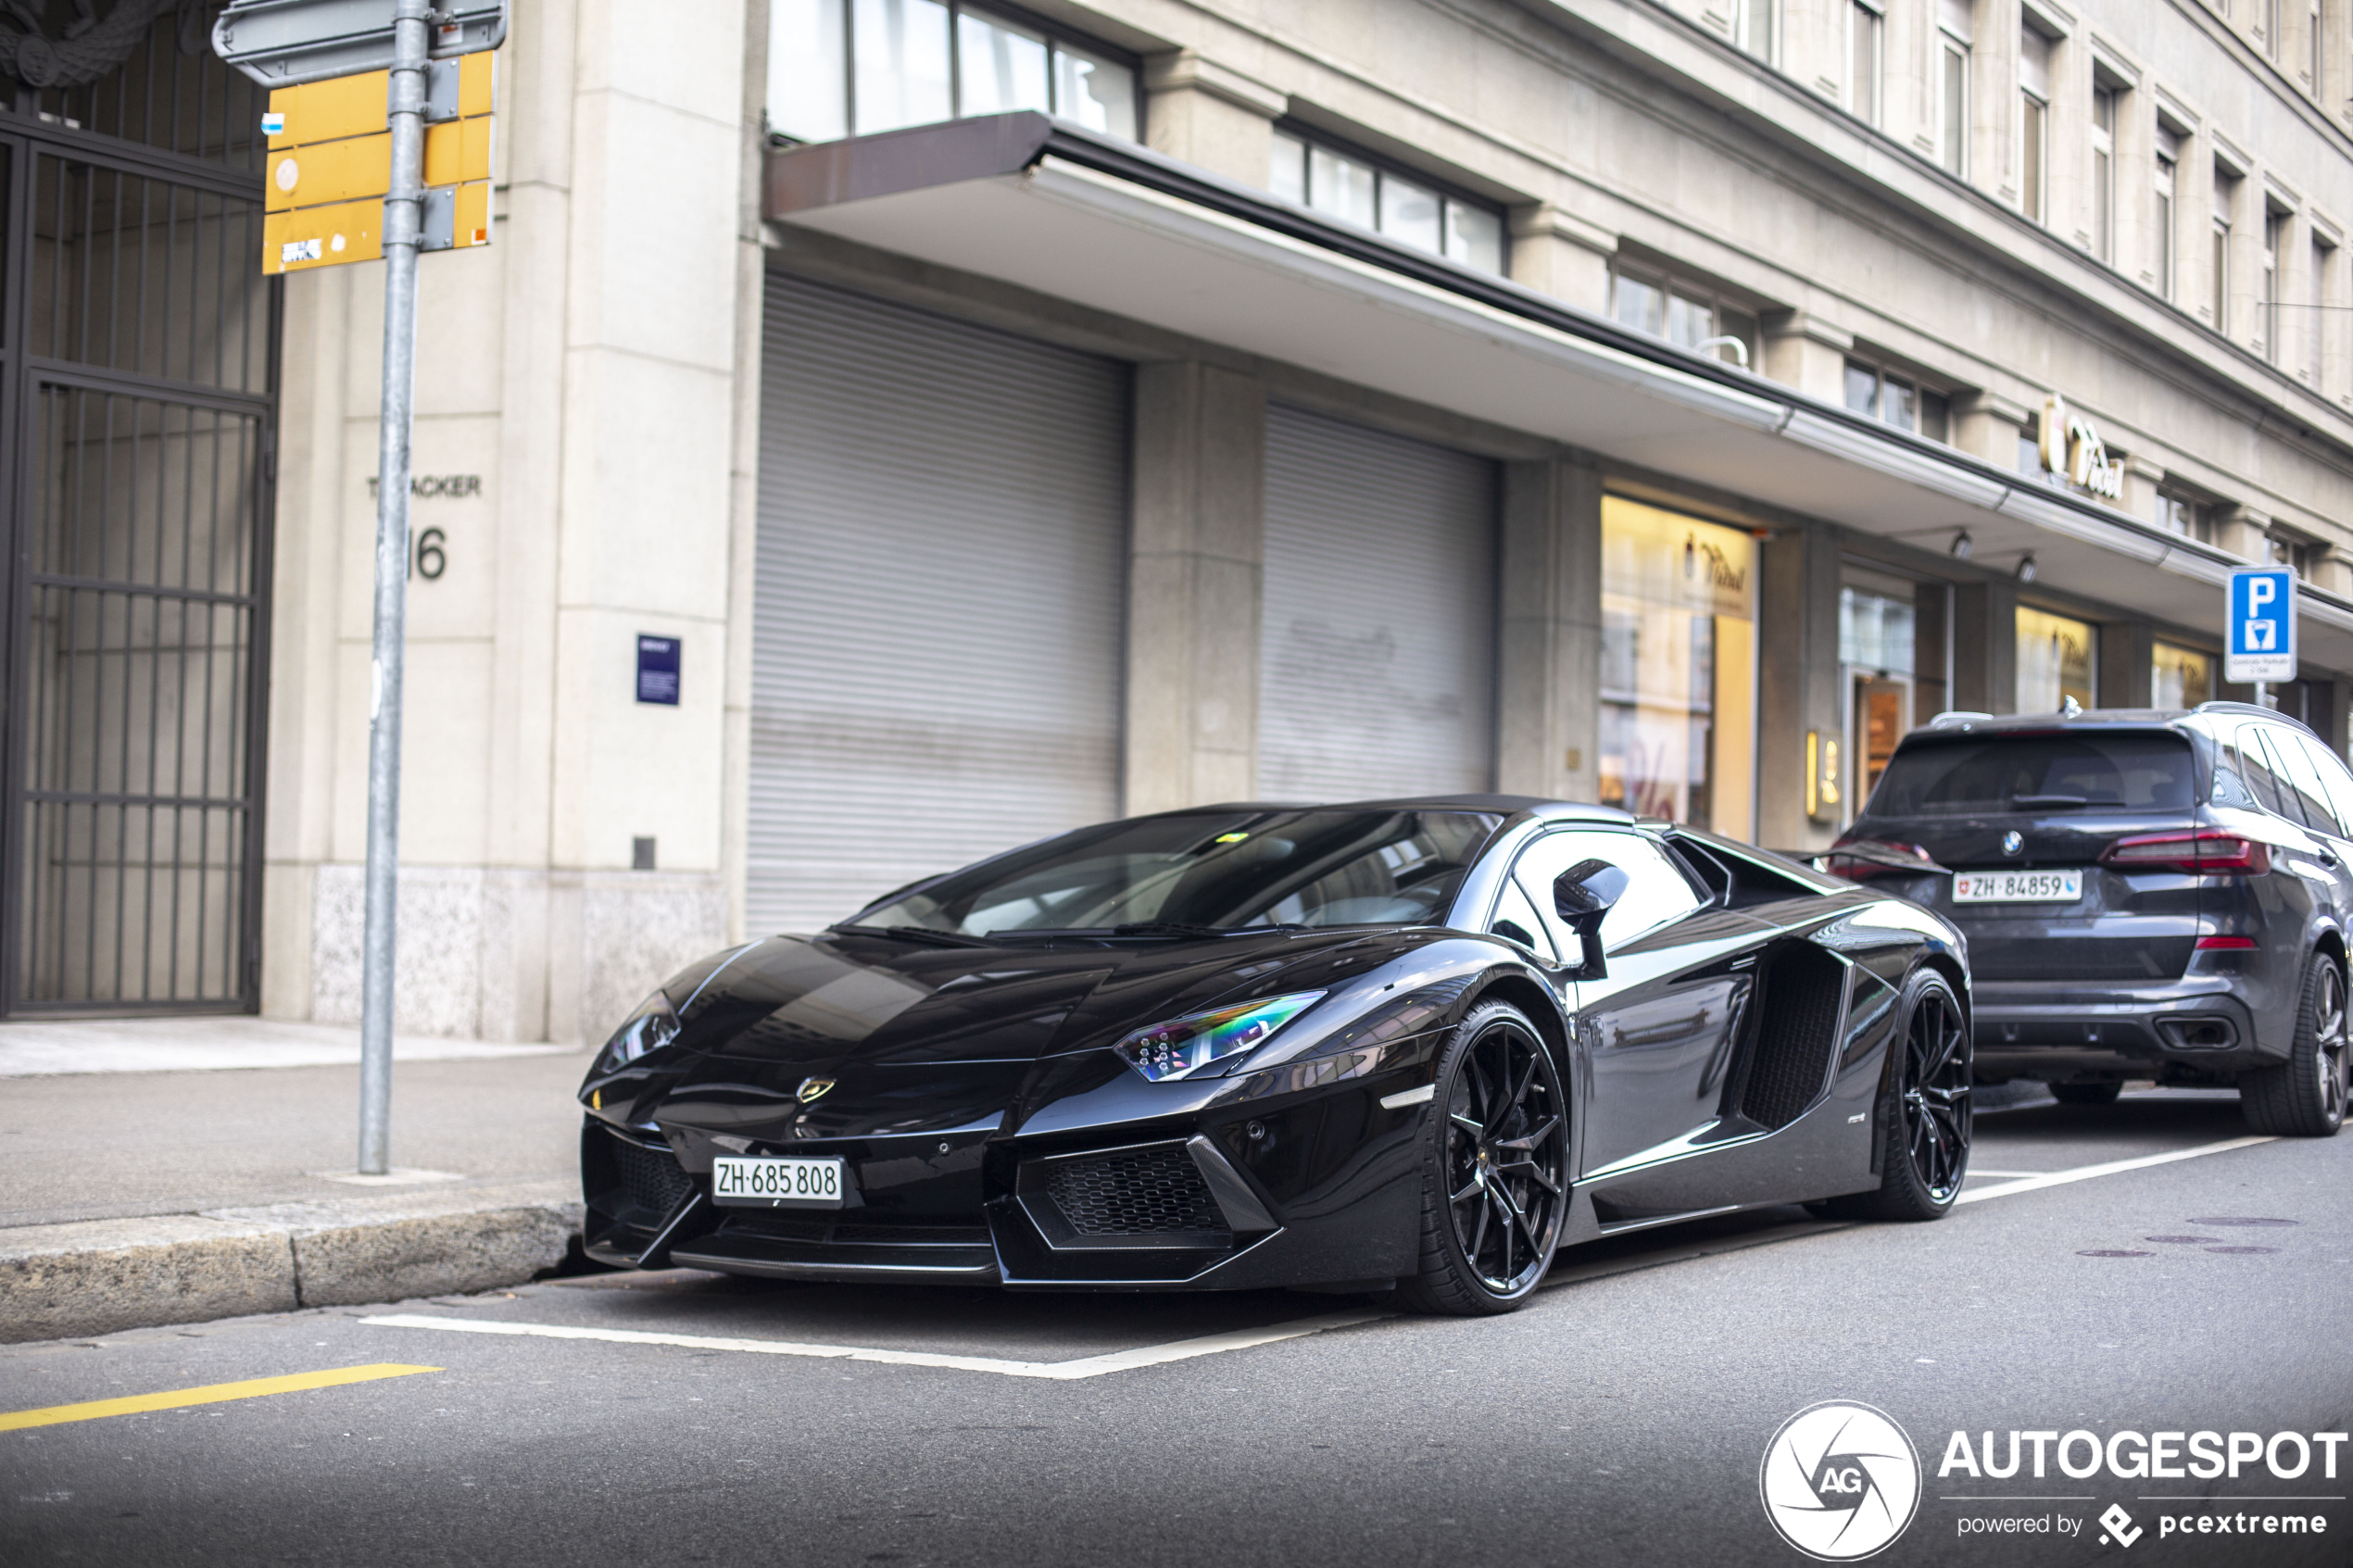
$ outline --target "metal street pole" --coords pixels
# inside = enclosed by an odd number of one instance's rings
[[[419,251],[430,0],[396,0],[388,107],[392,172],[383,224],[385,284],[378,473],[363,972],[359,1173],[382,1175],[389,1170],[389,1110],[394,1022],[402,687]]]

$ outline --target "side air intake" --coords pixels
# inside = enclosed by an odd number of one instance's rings
[[[1768,1131],[1786,1126],[1810,1107],[1827,1085],[1846,978],[1845,965],[1835,956],[1800,941],[1780,948],[1768,959],[1761,975],[1759,1003],[1751,1010],[1757,1023],[1737,1103],[1741,1115]]]

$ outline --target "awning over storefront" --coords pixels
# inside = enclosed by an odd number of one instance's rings
[[[766,217],[1023,287],[1575,446],[1671,476],[1931,549],[1966,529],[1980,558],[2034,555],[2039,584],[2220,635],[2224,575],[2239,559],[2032,479],[1568,307],[1546,295],[1407,247],[1136,147],[1030,113],[950,123],[771,153],[763,202]],[[2353,605],[2309,590],[2301,596],[2303,655],[2315,665],[2353,671]]]

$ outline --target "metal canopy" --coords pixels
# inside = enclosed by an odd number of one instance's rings
[[[395,0],[233,0],[213,26],[214,53],[239,71],[265,87],[281,87],[388,69],[394,62]],[[447,0],[435,13],[429,33],[429,57],[442,60],[500,46],[508,33],[509,0]]]
[[[2000,570],[2032,552],[2037,584],[2220,636],[2225,577],[2240,559],[2108,507],[1609,322],[1503,279],[1471,270],[1061,122],[1026,114],[963,121],[772,154],[766,176],[766,217],[1008,282],[1593,452],[1640,468],[1937,552],[1966,530],[1977,565]],[[2307,660],[2353,672],[2353,607],[2303,585],[2297,594]]]

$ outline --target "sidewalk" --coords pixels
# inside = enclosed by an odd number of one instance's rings
[[[324,1026],[220,1018],[0,1024],[0,1341],[87,1336],[134,1326],[478,1289],[516,1283],[560,1261],[578,1225],[576,1099],[586,1052],[576,1047],[406,1039],[396,1042],[391,1111],[393,1178],[356,1179],[359,1033]]]

